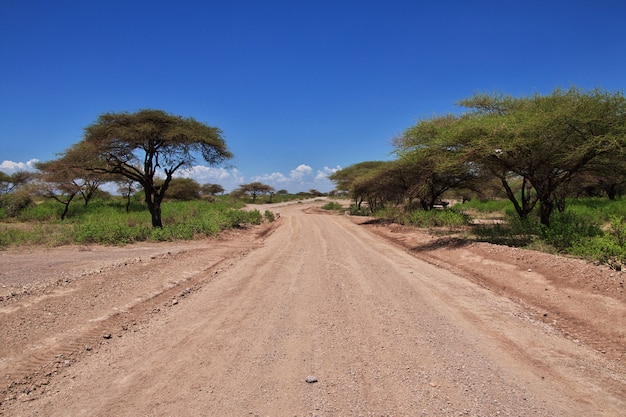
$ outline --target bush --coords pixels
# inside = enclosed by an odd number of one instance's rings
[[[426,211],[420,210],[412,211],[408,216],[408,223],[420,227],[451,227],[451,228],[464,226],[469,224],[470,220],[469,216],[468,216],[462,212],[455,209],[446,209],[444,210],[430,210]]]
[[[607,232],[593,236],[587,239],[580,239],[567,251],[574,255],[606,264],[612,268],[618,270],[622,270],[626,264],[626,220],[622,217],[611,217],[610,225]]]
[[[370,209],[367,206],[359,208],[356,204],[352,204],[349,209],[351,215],[358,216],[369,216],[372,214]]]
[[[321,205],[321,209],[328,210],[343,210],[343,208],[342,204],[335,202],[330,202],[326,204],[322,206]]]
[[[88,244],[93,243],[109,245],[126,244],[141,241],[145,241],[148,237],[150,233],[150,229],[149,225],[143,226],[130,226],[126,224],[117,222],[102,222],[100,223],[91,222],[87,223],[75,224],[74,242],[80,244]]]
[[[622,216],[614,216],[610,218],[610,225],[609,232],[612,237],[617,244],[626,250],[626,217]]]
[[[0,196],[0,209],[2,209],[1,218],[17,217],[22,211],[34,205],[33,200],[30,195],[23,193],[13,193]]]
[[[269,222],[274,222],[275,220],[275,214],[272,212],[268,210],[267,209],[264,213],[264,218]]]
[[[36,224],[32,225],[14,224],[8,225],[0,225],[0,248],[4,248],[10,246],[37,245],[42,245],[50,247],[73,243],[73,229],[67,225],[57,224]]]
[[[603,232],[599,223],[591,217],[573,212],[566,212],[553,215],[550,223],[550,227],[540,226],[538,230],[538,234],[540,238],[560,251],[565,252],[570,248],[589,238],[593,238],[598,236],[602,236]]]
[[[507,209],[513,209],[513,206],[510,200],[506,199],[491,199],[487,200],[471,200],[458,206],[464,210],[474,210],[481,213],[489,213],[500,212],[504,213]]]

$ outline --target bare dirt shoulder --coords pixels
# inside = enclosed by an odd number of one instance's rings
[[[432,264],[447,269],[499,294],[505,296],[526,307],[530,316],[551,326],[575,342],[588,345],[610,358],[626,364],[626,314],[625,273],[582,260],[535,251],[443,236],[411,227],[394,224],[379,224],[370,220],[353,217],[353,221],[367,228],[373,233],[382,236]]]
[[[19,398],[35,399],[51,379],[84,357],[93,355],[127,333],[141,331],[158,315],[195,291],[219,273],[222,267],[244,257],[262,243],[263,239],[276,225],[266,225],[228,231],[215,238],[183,242],[142,243],[124,246],[68,246],[53,248],[13,248],[0,252],[0,416],[5,402]]]

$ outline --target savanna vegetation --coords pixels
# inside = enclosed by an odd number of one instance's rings
[[[54,245],[95,243],[118,244],[150,240],[156,241],[182,239],[216,234],[227,228],[274,220],[271,212],[261,213],[257,210],[242,210],[243,202],[223,196],[225,190],[218,184],[198,184],[194,179],[173,177],[178,170],[191,166],[199,156],[210,165],[216,165],[232,157],[223,139],[220,128],[208,126],[193,119],[170,115],[159,110],[142,110],[135,113],[109,113],[101,115],[96,122],[86,128],[83,139],[59,155],[57,159],[36,164],[37,172],[17,172],[12,175],[0,174],[0,246],[28,244]],[[104,184],[117,184],[117,195],[113,196],[101,190]]]
[[[421,120],[394,139],[395,159],[390,161],[368,161],[355,164],[331,175],[338,188],[352,196],[352,214],[366,214],[422,226],[458,226],[470,223],[473,216],[490,206],[497,205],[500,220],[480,226],[477,231],[479,238],[511,244],[523,244],[600,260],[617,268],[626,263],[624,244],[624,202],[622,197],[626,190],[626,101],[622,93],[610,93],[599,89],[586,91],[573,87],[567,90],[557,89],[550,94],[525,97],[479,94],[459,102],[466,112]],[[485,203],[449,205],[452,201],[464,203],[471,200]]]
[[[61,158],[39,164],[38,168],[42,173],[44,183],[49,185],[47,195],[68,207],[73,197],[86,190],[95,190],[101,183],[109,181],[122,181],[138,184],[141,188],[146,206],[151,215],[152,227],[163,227],[161,206],[174,175],[180,169],[191,166],[199,156],[209,165],[216,165],[233,157],[227,147],[219,128],[206,125],[191,118],[171,115],[159,110],[146,109],[133,113],[107,113],[100,116],[96,122],[86,127],[82,140],[61,154]]]
[[[129,207],[123,197],[112,197],[105,194],[96,196],[91,203],[86,206],[80,203],[72,203],[62,221],[60,214],[66,208],[50,200],[37,200],[20,210],[16,216],[9,216],[5,208],[0,210],[0,247],[15,245],[37,245],[54,246],[66,244],[88,244],[93,243],[114,245],[145,241],[168,241],[213,236],[228,228],[259,224],[265,221],[273,221],[271,213],[261,214],[260,210],[243,210],[243,203],[233,201],[227,198],[210,203],[201,199],[186,201],[167,200],[162,205],[162,217],[165,225],[159,228],[151,227],[151,214],[137,195],[133,196]]]
[[[498,94],[478,94],[458,102],[464,112],[421,120],[393,140],[395,159],[388,161],[363,161],[331,174],[337,188],[331,195],[347,195],[352,200],[350,212],[422,227],[442,227],[496,243],[525,246],[583,257],[621,268],[626,262],[626,207],[623,196],[626,192],[626,101],[622,93],[611,93],[597,89],[588,91],[575,88],[554,90],[551,94],[515,97]],[[157,110],[142,110],[135,113],[106,113],[85,129],[84,138],[51,161],[39,163],[35,172],[0,173],[0,247],[12,244],[123,243],[147,240],[187,239],[200,235],[211,235],[229,227],[275,220],[272,211],[241,211],[242,204],[264,204],[324,196],[316,189],[294,195],[259,182],[243,184],[228,194],[220,184],[201,184],[174,174],[201,159],[213,166],[232,158],[219,128]],[[102,191],[102,184],[118,184],[116,197]],[[332,202],[322,208],[343,211],[343,205]]]

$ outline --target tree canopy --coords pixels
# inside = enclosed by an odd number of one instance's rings
[[[188,201],[200,199],[200,194],[201,188],[200,184],[196,181],[190,178],[173,178],[170,183],[167,196],[168,199],[176,200],[181,201]]]
[[[252,203],[254,203],[259,195],[269,194],[271,195],[275,192],[274,188],[266,184],[259,182],[254,182],[250,183],[241,185],[230,194],[234,196],[242,195],[246,194],[252,197]]]
[[[147,109],[132,113],[124,112],[103,114],[92,124],[86,127],[83,139],[70,150],[80,156],[80,166],[87,171],[119,175],[140,184],[143,189],[145,201],[151,214],[153,227],[162,227],[161,210],[161,203],[176,171],[182,168],[191,166],[200,155],[209,165],[218,165],[233,156],[227,147],[220,128],[209,126],[194,119],[168,114],[160,110]],[[162,174],[163,180],[157,181]]]
[[[564,187],[587,168],[599,156],[613,153],[617,160],[623,160],[626,137],[626,101],[621,93],[612,94],[600,90],[584,91],[574,88],[565,91],[558,89],[549,95],[544,96],[537,94],[530,97],[518,98],[494,95],[490,96],[478,95],[461,101],[460,104],[472,110],[453,137],[459,143],[466,145],[471,155],[480,166],[499,178],[520,217],[525,218],[538,202],[541,222],[548,227],[552,211],[562,198]],[[509,178],[518,178],[522,181],[520,199],[510,185]]]
[[[36,174],[32,172],[24,171],[17,171],[11,174],[7,174],[0,171],[0,195],[8,194],[24,186],[29,183],[35,178]]]
[[[349,190],[357,204],[365,197],[371,205],[380,206],[386,202],[410,204],[414,200],[418,200],[424,209],[429,209],[448,190],[473,190],[477,192],[490,187],[494,179],[498,180],[520,217],[524,220],[538,205],[541,222],[548,227],[554,208],[564,209],[564,197],[572,192],[572,185],[592,187],[614,197],[625,185],[626,135],[626,101],[621,93],[610,93],[598,89],[586,91],[573,87],[568,90],[554,90],[551,94],[515,97],[498,94],[478,94],[457,103],[468,109],[464,114],[440,116],[420,121],[394,140],[397,161],[382,163],[365,162],[348,167],[330,176],[340,190]]]

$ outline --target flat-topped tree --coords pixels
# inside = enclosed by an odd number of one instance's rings
[[[86,149],[89,156],[83,162],[84,168],[103,173],[118,174],[140,184],[143,188],[146,203],[151,214],[153,227],[162,227],[161,204],[175,172],[182,168],[191,166],[196,160],[197,156],[201,156],[209,165],[217,165],[234,156],[227,148],[220,129],[197,121],[195,119],[172,115],[160,110],[146,109],[133,113],[107,113],[100,116],[95,123],[85,128],[84,137],[78,145]],[[163,181],[157,181],[157,169],[160,177],[164,177]]]
[[[265,194],[269,194],[271,195],[275,192],[274,188],[266,184],[259,182],[251,182],[253,183],[244,184],[240,185],[231,195],[242,195],[247,194],[252,197],[252,203],[255,203],[257,196]]]

